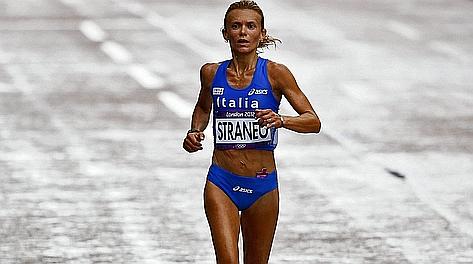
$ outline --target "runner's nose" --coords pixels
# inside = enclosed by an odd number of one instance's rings
[[[243,25],[240,30],[240,35],[242,36],[246,36],[247,34],[247,30],[248,30],[246,26],[244,25]]]

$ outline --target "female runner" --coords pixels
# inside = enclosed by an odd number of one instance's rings
[[[268,263],[278,218],[279,198],[276,168],[273,150],[277,144],[277,129],[283,128],[302,133],[316,133],[320,131],[321,123],[307,98],[298,86],[292,74],[286,66],[258,57],[258,49],[273,45],[278,40],[266,35],[263,12],[254,1],[239,1],[230,5],[224,17],[223,37],[230,47],[233,58],[219,63],[207,63],[200,69],[201,89],[192,117],[191,128],[184,139],[183,148],[189,152],[195,152],[202,149],[203,132],[207,126],[213,109],[213,120],[214,151],[204,190],[204,206],[212,237],[217,263],[227,264],[238,263],[239,259],[238,240],[241,226],[243,241],[244,263]],[[279,115],[278,110],[283,95],[299,115],[295,116]]]

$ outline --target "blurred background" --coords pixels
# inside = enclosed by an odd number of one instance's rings
[[[0,263],[216,263],[203,208],[202,191],[212,152],[212,134],[209,126],[203,151],[189,155],[181,147],[199,90],[199,70],[202,63],[222,61],[230,57],[229,49],[220,34],[224,14],[231,1],[105,0],[0,0]],[[277,156],[281,196],[280,219],[269,263],[473,263],[473,1],[421,0],[261,1],[268,33],[282,40],[277,49],[266,50],[261,56],[285,64],[291,70],[322,121],[322,132],[317,135],[304,135],[281,130]],[[281,114],[295,114],[289,104],[283,101]]]

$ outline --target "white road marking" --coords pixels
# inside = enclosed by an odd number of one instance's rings
[[[15,87],[22,92],[29,101],[42,113],[47,113],[50,118],[53,127],[57,128],[63,136],[67,139],[69,147],[67,149],[69,156],[78,164],[80,172],[88,176],[94,177],[107,176],[104,169],[90,161],[91,154],[80,134],[77,131],[70,127],[54,114],[55,112],[50,105],[43,101],[36,98],[33,93],[36,89],[28,80],[18,66],[9,66],[5,69],[12,77]],[[139,216],[129,219],[130,216],[138,215],[137,209],[126,207],[114,208],[113,213],[117,218],[122,220],[121,225],[123,231],[122,235],[132,247],[132,253],[136,256],[141,259],[139,263],[163,263],[159,259],[159,254],[164,250],[156,250],[156,241],[152,236],[143,232],[137,232],[143,227],[138,227],[143,223],[136,220],[143,218]],[[107,193],[112,200],[118,196],[125,196],[129,194],[116,191],[113,193]],[[67,255],[74,255],[75,249],[67,247]],[[97,174],[89,174],[92,171]],[[140,208],[144,210],[148,210],[148,208]],[[50,204],[56,206],[55,202]],[[65,211],[62,213],[69,213]]]
[[[414,216],[421,217],[425,217],[424,214],[430,215],[430,212],[415,211],[415,214],[409,214],[410,211],[416,209],[421,206],[423,207],[422,203],[406,203],[404,202],[411,199],[412,190],[406,188],[404,183],[391,177],[379,177],[381,172],[377,167],[373,167],[353,160],[353,167],[347,168],[327,168],[326,175],[323,171],[313,174],[318,169],[307,167],[308,168],[288,169],[287,174],[293,175],[295,180],[300,179],[307,183],[309,187],[313,184],[316,191],[326,196],[334,207],[339,209],[351,216],[354,225],[360,228],[369,230],[371,232],[382,229],[382,226],[373,226],[373,223],[381,223],[385,221],[393,224],[393,231],[395,225],[399,225],[402,222],[390,220],[398,214],[401,219],[407,219]],[[401,234],[394,239],[389,238],[384,242],[394,248],[398,248],[402,251],[404,256],[412,263],[418,263],[423,251],[415,247],[403,245],[419,244],[428,242],[433,236],[429,231],[438,228],[443,228],[443,223],[435,222],[430,223],[428,219],[422,219],[433,226],[417,229],[416,224],[406,226],[406,230],[410,232]],[[369,206],[374,202],[378,202],[375,210]],[[355,199],[360,193],[367,194],[363,198]],[[373,218],[373,211],[378,216]],[[436,219],[441,220],[442,214]],[[446,230],[444,234],[452,231]]]
[[[284,1],[260,0],[258,2],[263,9],[271,12],[272,21],[279,21],[282,28],[285,27],[298,35],[306,37],[317,42],[324,42],[330,45],[337,43],[337,45],[349,43],[344,33],[328,23],[326,23],[322,20],[307,13],[303,10],[294,8],[290,5],[288,5],[289,1]],[[297,20],[292,18],[297,16]],[[309,26],[301,26],[299,25],[311,25]],[[284,12],[280,12],[278,11],[284,10]]]
[[[473,182],[469,182],[470,176],[473,166],[470,155],[465,153],[458,154],[435,152],[424,152],[422,153],[399,153],[371,154],[371,159],[387,161],[394,166],[400,168],[408,175],[413,175],[416,177],[406,177],[406,179],[413,188],[412,189],[420,199],[427,203],[430,207],[446,218],[451,224],[465,233],[473,237],[473,222],[467,220],[473,213],[472,201],[471,199],[460,207],[451,205],[463,201],[462,197],[468,198],[468,192],[473,189]],[[462,214],[458,214],[459,207],[465,210]],[[451,195],[456,195],[455,199],[450,198],[444,199]],[[436,167],[431,165],[436,163]],[[442,174],[442,177],[437,176]]]
[[[113,209],[113,216],[120,224],[122,231],[122,235],[126,242],[130,244],[132,252],[139,258],[139,263],[161,263],[157,260],[160,254],[167,253],[166,250],[159,250],[159,244],[148,231],[147,228],[152,221],[151,215],[147,213],[151,210],[147,204],[128,202],[126,198],[129,197],[133,198],[132,190],[125,188],[118,190],[104,190],[104,197],[113,203],[109,206]]]
[[[158,76],[142,65],[136,64],[132,64],[132,55],[121,44],[111,41],[104,41],[107,37],[107,33],[102,30],[94,21],[86,20],[81,23],[80,30],[89,39],[96,42],[103,42],[100,47],[102,51],[119,64],[130,64],[126,72],[143,87],[147,89],[161,89],[164,85],[164,81]],[[199,54],[204,50],[208,48],[198,41],[179,31],[171,24],[166,22],[164,18],[155,13],[150,12],[145,18],[148,22],[163,29],[177,41],[185,44]],[[157,96],[166,106],[178,116],[182,118],[189,118],[192,114],[192,106],[183,99],[181,99],[178,95],[171,92],[160,92]],[[144,15],[146,12],[142,5],[135,3],[125,5],[127,10],[133,14]]]
[[[129,12],[133,14],[141,17],[145,15],[147,11],[147,10],[144,6],[136,2],[117,2],[117,4],[118,4],[124,8]]]
[[[387,168],[383,163],[376,163],[372,161],[366,161],[365,156],[370,150],[363,144],[344,136],[336,129],[332,129],[329,123],[328,125],[323,125],[322,129],[323,133],[336,142],[341,146],[353,156],[360,160],[364,160],[365,164],[375,165],[380,168]]]
[[[135,64],[133,64],[128,67],[128,74],[133,78],[142,86],[147,89],[161,89],[164,85],[164,81],[159,77],[155,74],[150,71],[145,67],[141,65]]]
[[[416,41],[420,40],[421,35],[419,31],[412,27],[406,24],[397,21],[391,20],[390,20],[387,25],[388,29],[406,38],[411,40]]]
[[[89,15],[90,5],[87,4],[90,4],[82,0],[60,0],[64,5],[68,6],[73,9],[80,15],[86,17],[90,16]]]
[[[2,22],[0,25],[0,31],[66,31],[68,30],[73,31],[77,30],[77,26],[75,21],[64,21],[64,19],[49,19],[45,21],[44,19],[29,19],[27,20],[23,20],[11,22],[10,23]]]
[[[93,20],[100,24],[101,28],[105,31],[110,30],[141,30],[145,31],[148,30],[153,29],[153,27],[147,23],[140,17],[130,16],[131,17],[116,18],[118,17],[104,18],[96,18]]]
[[[180,117],[183,118],[190,118],[192,115],[193,110],[193,106],[189,103],[176,94],[172,92],[162,91],[157,96],[159,100]]]
[[[0,64],[5,64],[9,63],[10,60],[13,56],[7,53],[1,49],[0,50]]]
[[[74,7],[75,6],[79,4],[79,1],[77,0],[60,0],[63,4]]]
[[[342,88],[345,92],[345,93],[351,97],[363,102],[374,102],[376,101],[378,97],[370,87],[364,84],[357,82],[348,82],[340,84]]]
[[[159,28],[166,32],[169,36],[177,42],[186,45],[188,48],[196,53],[201,55],[208,60],[214,60],[215,56],[214,52],[207,52],[211,49],[200,41],[187,32],[185,32],[175,27],[175,25],[170,22],[164,17],[154,12],[150,12],[145,18],[150,24]]]
[[[11,85],[7,83],[1,83],[0,81],[0,93],[7,93],[18,92],[18,90]]]
[[[47,114],[51,122],[51,126],[57,129],[64,137],[67,141],[68,145],[66,149],[68,156],[78,164],[79,169],[79,173],[83,173],[84,165],[86,165],[91,155],[85,148],[86,144],[82,141],[81,136],[78,135],[76,130],[69,127],[53,113],[55,112],[50,105],[34,96],[34,91],[37,90],[35,86],[28,81],[28,79],[22,71],[20,66],[14,65],[6,66],[6,70],[11,77],[15,88],[24,95],[25,99],[30,102],[37,111]],[[33,167],[41,167],[41,159],[36,159],[41,155],[45,155],[35,151],[32,154],[28,152],[31,157],[27,159],[34,164]],[[76,249],[68,247],[64,247],[57,251],[62,255],[75,255]],[[36,173],[43,178],[47,178],[51,175],[46,176],[41,174],[42,169],[33,174],[31,178],[36,178]],[[57,206],[57,203],[51,201],[50,205]],[[58,211],[58,213],[67,214],[71,212],[65,212]],[[47,156],[46,158],[51,158]]]
[[[433,50],[437,52],[442,53],[455,58],[465,61],[468,59],[468,55],[465,54],[460,48],[456,47],[449,43],[442,41],[432,41],[429,43],[429,47]]]
[[[468,234],[469,236],[473,237],[473,223],[459,216],[458,212],[456,212],[456,208],[451,208],[450,206],[439,203],[438,199],[437,194],[422,189],[422,187],[415,184],[415,180],[408,178],[411,185],[417,187],[412,189],[419,198],[425,202],[440,215],[445,217],[449,223],[459,229],[464,233]],[[432,182],[427,183],[432,185]]]
[[[80,26],[80,30],[86,37],[92,41],[97,42],[102,42],[107,38],[107,34],[94,22],[89,20],[86,20],[82,22]]]
[[[127,10],[131,13],[141,17],[145,19],[148,23],[162,30],[170,37],[177,42],[182,44],[186,46],[195,53],[200,55],[207,60],[211,61],[217,59],[215,55],[208,46],[204,44],[199,40],[187,32],[185,32],[178,28],[166,18],[162,16],[157,13],[145,8],[145,7],[138,3],[116,1],[117,4]]]
[[[121,45],[115,42],[111,41],[107,41],[103,43],[102,43],[100,47],[102,51],[108,55],[111,58],[118,64],[126,64],[131,63],[132,59],[132,55]]]

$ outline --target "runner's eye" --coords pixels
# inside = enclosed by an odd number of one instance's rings
[[[238,24],[232,24],[231,27],[231,29],[235,30],[239,28]]]
[[[255,29],[256,29],[256,24],[252,23],[251,22],[248,26],[248,28],[252,30]]]

